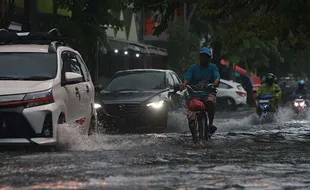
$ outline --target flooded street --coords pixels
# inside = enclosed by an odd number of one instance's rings
[[[236,118],[236,112],[226,113],[219,113],[215,123],[219,130],[207,145],[193,146],[186,125],[186,121],[181,114],[175,114],[172,123],[169,133],[165,134],[123,135],[99,135],[88,137],[81,136],[72,128],[65,126],[61,129],[61,144],[58,151],[50,152],[44,152],[28,150],[9,151],[5,150],[0,153],[0,188],[7,189],[18,189],[22,187],[26,189],[122,189],[189,189],[193,188],[218,189],[310,189],[310,119],[296,120],[289,114],[284,111],[280,115],[279,120],[273,124],[263,125],[255,124],[252,114],[254,110],[240,110]]]

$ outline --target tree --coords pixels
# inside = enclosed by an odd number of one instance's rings
[[[50,25],[56,26],[60,31],[62,35],[76,38],[77,42],[74,44],[75,48],[79,50],[82,54],[88,65],[93,71],[93,76],[95,83],[97,80],[96,72],[97,66],[97,61],[96,56],[98,52],[98,48],[109,47],[105,31],[108,26],[113,27],[116,29],[122,28],[122,21],[118,20],[120,18],[113,13],[118,12],[126,6],[122,0],[117,0],[113,1],[109,0],[55,0],[56,5],[57,9],[61,8],[71,12],[71,17],[66,17],[66,18],[55,15],[53,15],[52,23]]]
[[[15,0],[2,0],[0,3],[1,7],[1,11],[0,24],[0,28],[3,28],[7,29],[9,26],[11,22],[11,20],[13,16],[15,8]]]
[[[191,31],[188,25],[181,20],[176,20],[171,22],[170,22],[167,30],[168,36],[169,34],[168,41],[168,65],[179,74],[184,73],[184,72],[190,64],[197,63],[198,61],[198,54],[200,46],[199,44],[200,42],[200,38]]]

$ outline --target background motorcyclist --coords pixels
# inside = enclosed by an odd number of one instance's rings
[[[256,103],[257,107],[256,111],[259,115],[261,111],[259,105],[258,106],[258,101],[262,95],[266,95],[268,94],[273,95],[273,99],[271,105],[271,109],[273,113],[275,113],[280,105],[281,91],[280,87],[276,84],[275,83],[275,78],[277,78],[273,75],[275,74],[269,73],[266,75],[265,82],[258,90],[257,93]]]
[[[293,97],[294,99],[298,99],[301,94],[303,100],[304,98],[308,107],[309,105],[308,97],[309,95],[309,91],[305,86],[305,81],[303,80],[299,80],[298,82],[298,86],[294,93],[293,92]]]
[[[308,93],[309,95],[309,91],[305,86],[305,81],[303,80],[299,80],[298,82],[298,86],[294,93],[293,94],[294,99],[296,95],[302,95],[307,97]]]

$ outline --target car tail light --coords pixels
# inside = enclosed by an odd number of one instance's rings
[[[240,85],[239,85],[236,87],[240,90],[244,90],[244,88]]]
[[[236,92],[239,96],[246,97],[246,93],[245,92],[237,91]]]

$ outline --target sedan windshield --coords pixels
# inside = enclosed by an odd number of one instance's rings
[[[152,71],[140,71],[138,72],[126,72],[120,73],[115,75],[109,83],[106,88],[106,90],[111,91],[134,90],[143,91],[147,90],[162,89],[166,88],[165,79],[165,74],[164,72]]]
[[[0,80],[47,80],[55,78],[57,73],[57,54],[39,53],[17,53],[0,53]]]

